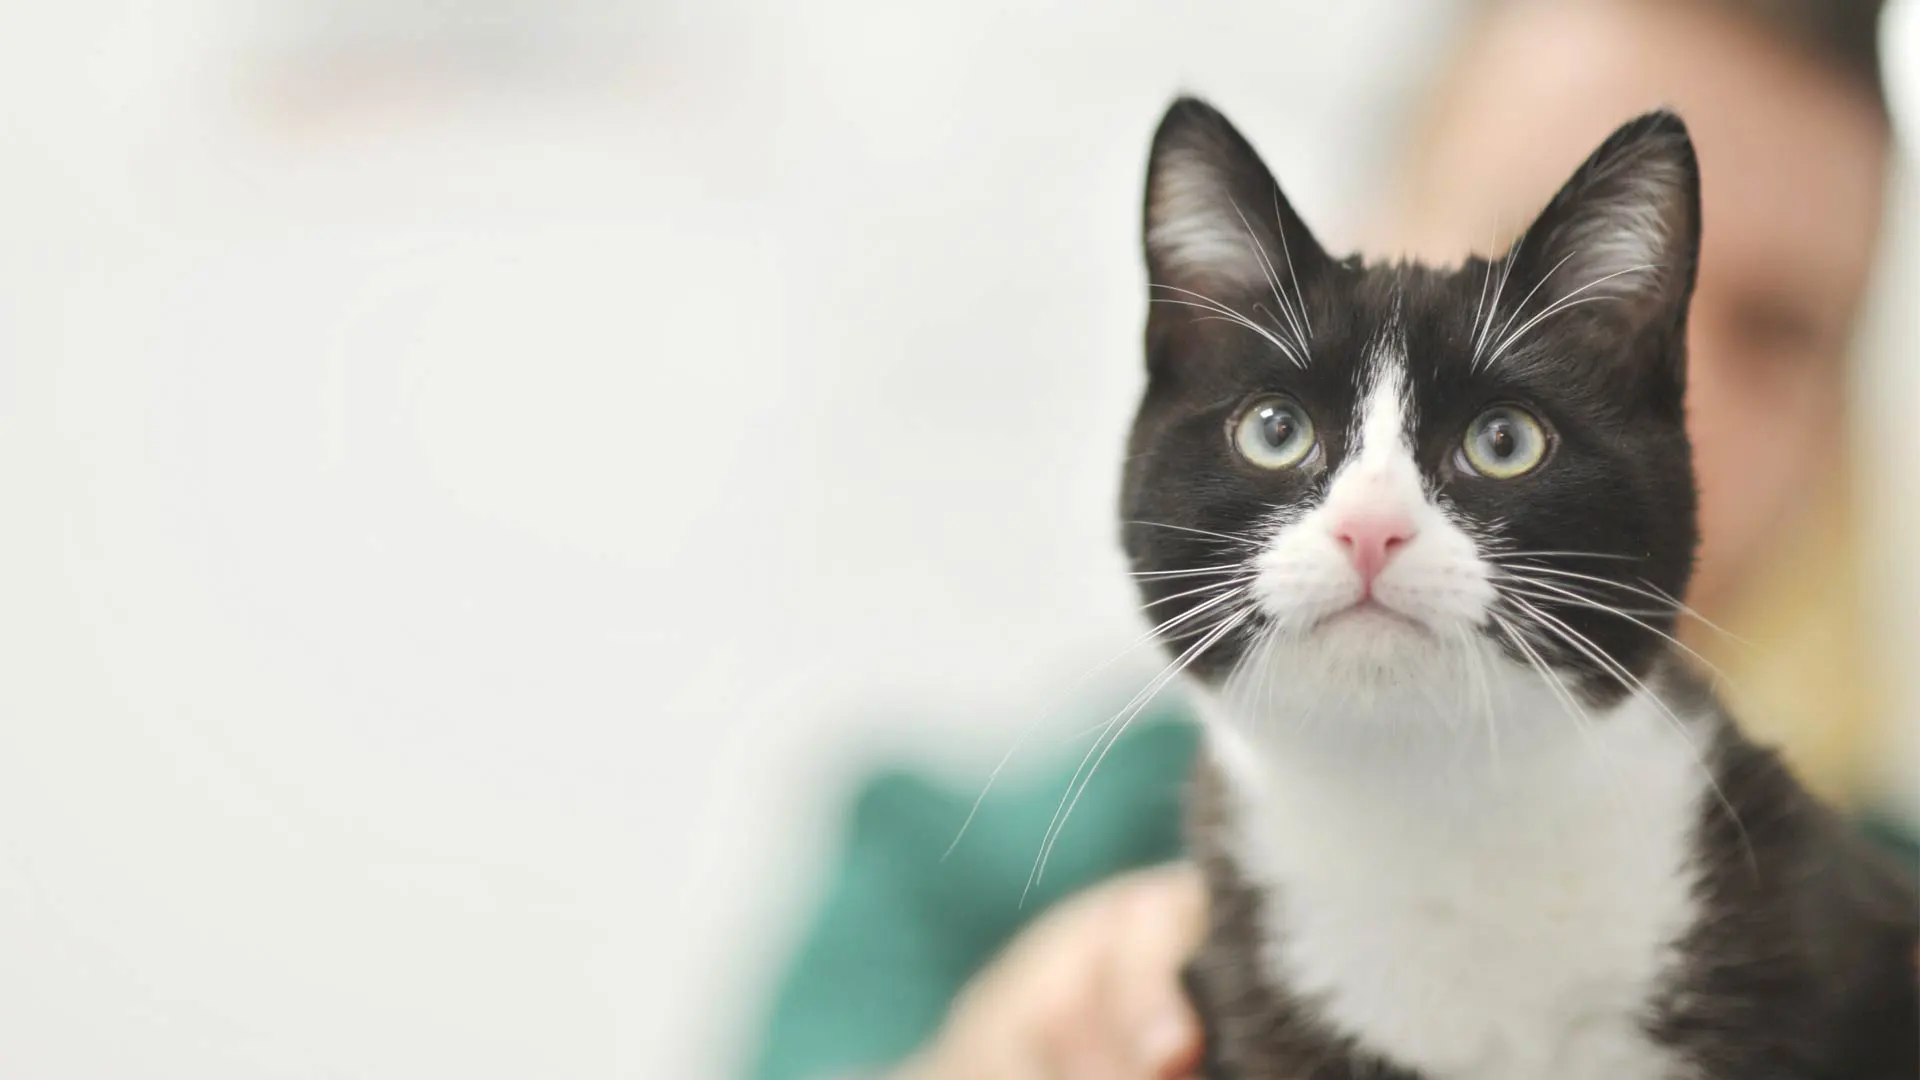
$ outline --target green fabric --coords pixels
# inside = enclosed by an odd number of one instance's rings
[[[951,790],[905,772],[887,771],[864,784],[851,811],[844,855],[814,923],[776,991],[757,1057],[746,1074],[753,1080],[816,1080],[897,1063],[934,1033],[956,991],[1025,924],[1062,897],[1123,870],[1164,862],[1180,854],[1180,806],[1188,770],[1197,748],[1197,731],[1174,712],[1164,711],[1137,720],[1108,754],[1065,827],[1040,882],[1021,900],[1043,836],[1084,750],[1077,750],[1036,775],[1000,777],[951,854],[943,860],[979,790]]]
[[[1916,836],[1913,826],[1890,811],[1869,811],[1860,818],[1859,824],[1864,834],[1890,854],[1916,876],[1920,876],[1920,836]]]

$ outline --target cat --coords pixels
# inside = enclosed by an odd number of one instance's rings
[[[1190,806],[1190,846],[1211,890],[1210,931],[1185,976],[1208,1031],[1208,1075],[1223,1080],[1587,1080],[1662,1078],[1915,1077],[1920,1071],[1916,890],[1736,727],[1673,635],[1697,545],[1695,491],[1684,409],[1686,328],[1702,223],[1697,160],[1683,120],[1664,110],[1625,123],[1594,152],[1504,255],[1446,268],[1328,256],[1248,142],[1209,104],[1180,98],[1153,138],[1145,205],[1147,385],[1131,432],[1122,487],[1123,544],[1161,640],[1193,690],[1207,739]]]

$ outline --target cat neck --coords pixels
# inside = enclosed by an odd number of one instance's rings
[[[1432,704],[1437,696],[1414,689],[1285,714],[1223,697],[1202,698],[1209,753],[1232,809],[1241,854],[1276,877],[1319,871],[1316,854],[1335,844],[1346,851],[1343,862],[1367,858],[1370,845],[1380,860],[1404,860],[1409,846],[1431,841],[1471,855],[1474,842],[1511,856],[1514,846],[1552,850],[1571,830],[1616,829],[1623,823],[1671,829],[1712,783],[1707,762],[1723,721],[1712,708],[1677,708],[1649,689],[1600,707],[1582,704],[1527,670],[1496,673],[1492,704],[1450,712]]]
[[[1219,924],[1218,955],[1253,966],[1240,976],[1310,1002],[1327,1027],[1425,1075],[1494,1077],[1666,1075],[1671,1065],[1640,1033],[1644,1012],[1673,961],[1672,945],[1698,917],[1699,824],[1716,791],[1707,765],[1725,723],[1704,697],[1678,710],[1647,695],[1576,713],[1516,672],[1499,708],[1477,716],[1415,715],[1413,698],[1375,697],[1372,712],[1350,700],[1325,715],[1260,715],[1217,698],[1203,704],[1209,749],[1196,792],[1194,849],[1225,912],[1245,911],[1250,922]]]

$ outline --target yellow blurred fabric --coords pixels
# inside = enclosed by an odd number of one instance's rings
[[[1803,530],[1777,547],[1771,560],[1729,610],[1714,615],[1724,634],[1694,623],[1683,630],[1683,639],[1720,670],[1719,691],[1754,738],[1778,746],[1810,787],[1844,807],[1855,807],[1866,798],[1870,758],[1885,741],[1885,673],[1875,670],[1874,651],[1866,648],[1861,567],[1850,484],[1831,484]]]

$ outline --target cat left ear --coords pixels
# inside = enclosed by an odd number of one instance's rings
[[[1167,289],[1221,298],[1272,289],[1297,293],[1298,281],[1322,269],[1328,257],[1288,202],[1275,179],[1249,143],[1216,109],[1192,97],[1174,101],[1155,134],[1150,158],[1144,220],[1144,236],[1148,268],[1157,296]]]
[[[1514,283],[1524,283],[1535,298],[1515,315],[1519,326],[1547,311],[1585,306],[1586,312],[1627,331],[1623,339],[1671,359],[1670,375],[1684,379],[1684,342],[1673,337],[1683,334],[1697,270],[1701,222],[1699,172],[1693,145],[1683,121],[1671,111],[1655,111],[1619,127],[1579,168],[1508,254]],[[1661,335],[1661,341],[1648,341],[1648,332]]]

